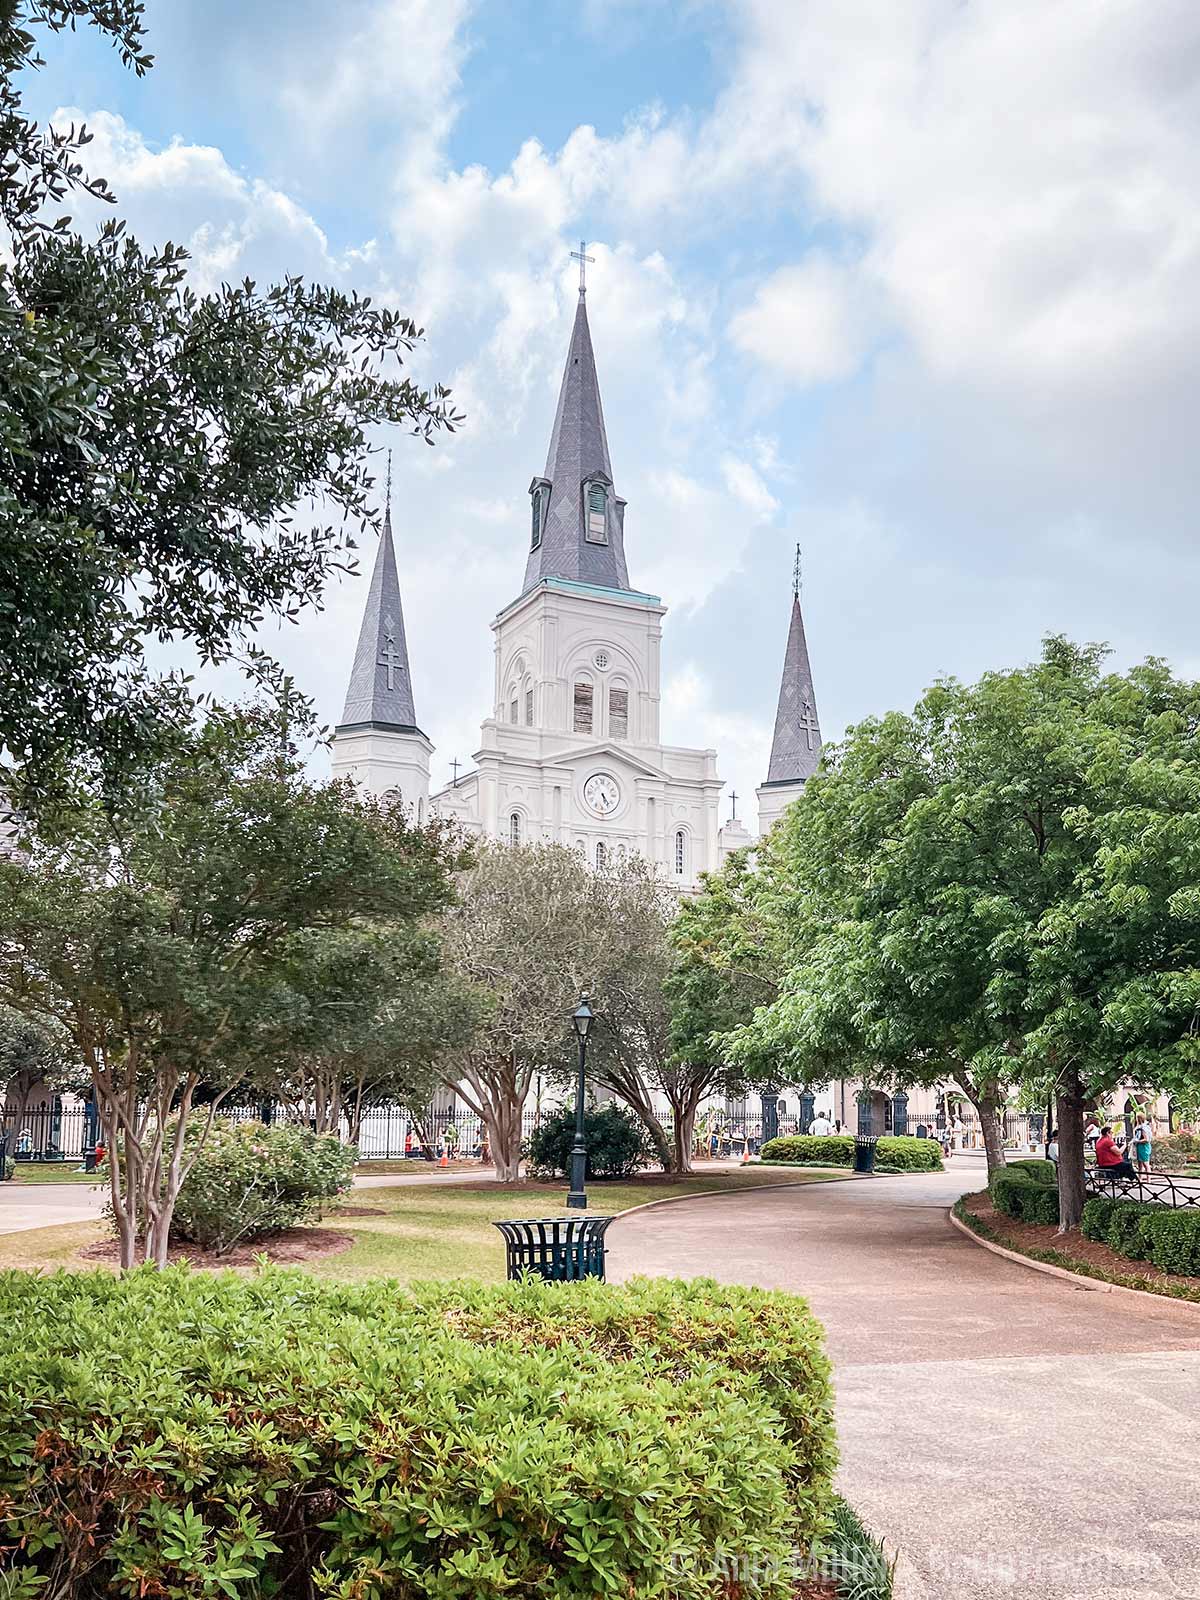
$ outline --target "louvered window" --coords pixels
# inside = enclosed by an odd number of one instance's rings
[[[509,817],[510,844],[515,847],[521,845],[521,818],[519,812],[513,812]]]
[[[676,874],[681,876],[685,874],[686,866],[686,833],[681,829],[675,836],[675,868]]]
[[[534,719],[534,689],[528,688],[525,694],[525,719],[526,725],[532,726]]]
[[[591,733],[593,729],[593,685],[587,682],[577,682],[574,686],[573,717],[573,728],[575,732]]]
[[[609,735],[615,738],[626,738],[628,734],[628,690],[621,688],[611,688],[609,692]]]
[[[607,543],[606,509],[607,495],[605,487],[601,484],[592,484],[588,486],[586,497],[586,536],[589,542]]]

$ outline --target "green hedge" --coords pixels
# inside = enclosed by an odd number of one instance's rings
[[[790,1135],[771,1140],[762,1146],[761,1158],[768,1163],[849,1167],[853,1165],[855,1141],[853,1135]],[[942,1151],[937,1141],[906,1136],[881,1136],[877,1143],[875,1171],[887,1172],[937,1171],[943,1168]]]
[[[995,1209],[1015,1220],[1046,1225],[1057,1225],[1059,1218],[1059,1208],[1057,1187],[1041,1181],[1033,1174],[1014,1164],[998,1172],[989,1183],[989,1190]]]
[[[1189,1276],[1200,1276],[1200,1212],[1193,1210],[1171,1210],[1153,1203],[1094,1196],[1085,1203],[1081,1227],[1085,1238],[1104,1243],[1128,1259],[1146,1260],[1164,1272]]]
[[[1024,1172],[1036,1182],[1053,1186],[1057,1186],[1057,1168],[1054,1162],[1043,1158],[1029,1157],[1007,1162],[1006,1170]]]
[[[640,1600],[668,1593],[693,1600],[725,1594],[729,1559],[766,1574],[762,1600],[785,1600],[792,1550],[808,1550],[827,1524],[835,1459],[830,1381],[819,1326],[797,1298],[708,1283],[440,1285],[403,1292],[387,1281],[342,1286],[277,1269],[249,1279],[174,1270],[126,1274],[0,1274],[0,1546],[9,1546],[13,1595],[68,1594],[77,1600],[138,1593],[183,1600],[299,1595],[574,1600],[605,1593]]]

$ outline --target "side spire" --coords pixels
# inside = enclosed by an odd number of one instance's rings
[[[587,314],[584,268],[588,257],[583,250],[571,253],[580,260],[580,291],[544,475],[530,484],[532,506],[531,537],[523,593],[546,578],[560,578],[624,591],[630,588],[623,546],[624,501],[615,493],[597,374]]]
[[[767,784],[804,783],[816,770],[820,760],[821,738],[800,599],[801,583],[801,551],[797,544],[793,575],[792,608],[767,779]]]
[[[340,728],[369,724],[397,731],[421,731],[417,728],[390,513],[391,463],[389,452],[384,520],[354,660]]]

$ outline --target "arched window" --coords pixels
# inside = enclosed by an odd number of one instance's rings
[[[597,870],[603,870],[607,863],[608,852],[607,847],[604,841],[598,841],[596,845],[595,854],[595,863]]]
[[[518,715],[519,703],[518,698],[514,695],[510,702],[510,720],[513,724],[517,723],[519,719]]]
[[[536,549],[541,545],[545,519],[545,515],[550,485],[546,480],[535,479],[530,487],[531,505],[531,549]]]
[[[628,735],[628,707],[629,699],[628,690],[623,687],[614,686],[609,688],[608,701],[609,736],[614,738],[625,739]]]
[[[573,731],[590,734],[593,730],[593,686],[590,682],[580,681],[574,684],[573,699]]]
[[[607,543],[607,522],[606,518],[607,492],[603,483],[591,482],[586,487],[586,537],[589,542]]]
[[[532,687],[527,687],[525,691],[525,722],[527,726],[532,726],[534,721],[534,691]]]
[[[515,811],[509,817],[509,839],[510,845],[515,847],[521,845],[521,818],[519,813]]]
[[[576,848],[582,857],[586,857],[587,850],[585,841],[582,839],[576,839]]]
[[[686,869],[686,850],[687,842],[685,830],[678,830],[675,836],[675,871],[677,875],[684,876]]]

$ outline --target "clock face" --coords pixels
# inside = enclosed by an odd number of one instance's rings
[[[598,773],[591,776],[584,785],[583,794],[585,802],[595,813],[603,817],[612,815],[620,804],[621,791],[615,778],[605,773]]]

